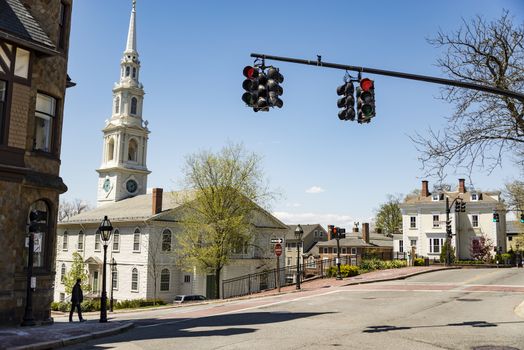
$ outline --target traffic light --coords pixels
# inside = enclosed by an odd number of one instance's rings
[[[457,213],[461,212],[465,212],[466,208],[466,203],[463,201],[457,201],[455,204],[455,212]]]
[[[357,89],[357,122],[361,124],[364,123],[369,123],[371,119],[376,115],[375,110],[375,103],[374,82],[373,80],[366,78],[360,80],[360,85]]]
[[[523,223],[524,223],[524,213],[521,213],[520,218],[520,222]]]
[[[343,239],[346,238],[346,229],[344,228],[338,228],[337,233],[338,231],[338,237],[339,239]]]
[[[246,92],[242,96],[242,100],[250,107],[256,112],[260,110],[265,111],[269,110],[267,99],[268,96],[267,91],[266,82],[267,84],[267,78],[262,70],[258,67],[250,66],[246,66],[243,70],[243,74],[246,78],[242,85]]]
[[[328,239],[333,239],[333,228],[336,226],[332,225],[328,225],[327,228],[328,226]]]
[[[448,238],[451,238],[452,236],[452,229],[451,220],[447,220],[446,223],[446,234]]]
[[[338,227],[333,227],[332,230],[332,238],[338,239]]]
[[[355,102],[354,93],[354,87],[352,82],[347,82],[337,88],[337,96],[343,96],[337,100],[337,106],[341,109],[338,114],[339,120],[349,120],[354,121],[355,117],[355,111],[354,106]]]
[[[47,212],[38,210],[33,210],[30,212],[29,219],[30,219],[29,230],[30,233],[45,232],[47,231]]]
[[[269,106],[274,107],[282,108],[284,102],[278,97],[283,94],[283,90],[280,85],[284,80],[283,75],[279,71],[279,69],[271,66],[268,70],[267,75],[268,80],[267,81],[267,89],[269,93]]]
[[[499,214],[499,213],[494,212],[493,215],[493,222],[498,223],[500,221]]]

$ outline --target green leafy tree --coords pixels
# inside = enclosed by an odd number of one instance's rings
[[[376,228],[380,228],[384,233],[389,234],[400,233],[402,229],[402,216],[401,211],[399,206],[400,200],[399,198],[390,195],[387,202],[381,205],[376,215],[375,222]]]
[[[440,262],[445,264],[447,255],[448,247],[450,247],[450,263],[454,263],[456,259],[455,253],[455,249],[445,242],[445,244],[443,244],[442,249],[440,255]]]
[[[78,252],[74,252],[72,256],[73,258],[73,262],[71,268],[64,277],[65,292],[70,295],[73,287],[79,277],[81,280],[81,285],[83,292],[92,290],[89,284],[89,280],[88,275],[85,268],[85,264],[82,257]]]
[[[419,158],[429,174],[444,177],[446,169],[462,168],[471,172],[476,165],[491,170],[502,163],[504,156],[512,155],[517,164],[524,165],[524,102],[517,99],[454,86],[443,87],[442,99],[454,105],[456,111],[448,119],[448,126],[442,131],[429,130],[425,135],[418,134],[412,138],[421,154]],[[451,79],[518,92],[524,91],[524,25],[520,23],[514,24],[508,11],[504,11],[498,19],[487,21],[479,16],[470,21],[464,20],[460,28],[452,33],[439,32],[435,38],[429,40],[430,44],[443,49],[444,53],[437,63]]]
[[[175,252],[179,265],[188,270],[194,267],[201,273],[213,273],[215,277],[215,296],[219,296],[221,271],[228,263],[233,253],[250,243],[253,230],[252,220],[254,213],[272,197],[265,184],[260,166],[260,157],[253,153],[249,153],[240,145],[230,145],[215,153],[204,151],[187,156],[184,172],[185,187],[189,191],[184,191],[185,195],[180,195],[179,199],[183,204],[183,212],[181,222],[183,230],[177,236]]]

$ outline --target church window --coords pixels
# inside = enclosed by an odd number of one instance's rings
[[[66,270],[66,266],[64,262],[61,266],[61,281],[63,284],[65,280]]]
[[[132,291],[138,292],[138,270],[137,268],[133,268],[132,271],[131,292]]]
[[[138,146],[136,140],[132,139],[129,141],[128,150],[128,160],[131,161],[137,161],[137,152]]]
[[[84,235],[83,231],[80,231],[78,235],[77,250],[79,251],[83,251],[84,241]]]
[[[56,111],[56,100],[52,97],[38,93],[37,96],[35,116],[34,149],[49,152],[51,151],[51,142],[53,121]]]
[[[68,249],[68,233],[66,230],[63,235],[62,250],[67,251]]]
[[[170,283],[170,271],[167,269],[163,269],[161,272],[160,291],[169,291]]]
[[[134,78],[136,78],[136,69],[137,68],[133,67],[133,71],[132,76]]]
[[[131,100],[131,114],[135,115],[137,112],[137,100],[134,96]]]
[[[171,251],[171,247],[172,235],[171,231],[169,229],[165,229],[163,232],[162,237],[162,251],[167,252]]]
[[[120,98],[117,96],[115,100],[115,114],[118,114],[119,112],[120,102]]]
[[[112,251],[117,252],[119,251],[119,245],[120,239],[119,230],[115,230],[113,236],[113,242]]]
[[[108,161],[112,161],[114,158],[114,148],[115,146],[113,138],[110,138],[110,139],[108,143]]]
[[[130,75],[130,67],[128,66],[126,67],[126,71],[125,75],[128,76]]]
[[[135,252],[139,252],[140,250],[140,231],[137,227],[137,229],[135,229],[133,239],[133,251]]]

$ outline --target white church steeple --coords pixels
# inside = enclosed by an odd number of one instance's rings
[[[113,103],[111,119],[107,120],[103,130],[104,138],[103,156],[101,167],[97,170],[99,174],[98,189],[98,205],[117,201],[140,194],[145,194],[147,189],[147,176],[150,172],[146,167],[147,145],[149,131],[147,127],[148,123],[142,119],[142,110],[144,95],[143,85],[139,81],[140,62],[136,42],[136,1],[133,0],[126,47],[120,63],[120,81],[113,86]]]

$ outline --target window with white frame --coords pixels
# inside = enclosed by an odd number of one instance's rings
[[[95,234],[95,245],[94,250],[96,251],[100,251],[101,247],[101,236],[98,230]]]
[[[83,251],[84,243],[84,234],[82,230],[80,230],[78,235],[77,250],[79,251]]]
[[[337,252],[337,248],[333,248],[333,253],[336,254]]]
[[[164,269],[161,271],[160,286],[160,291],[169,291],[170,287],[170,272],[168,269]]]
[[[415,247],[416,249],[417,245],[417,239],[411,239],[410,241],[410,245],[411,247]]]
[[[323,253],[326,254],[328,253],[328,247],[324,247],[323,249]]]
[[[473,214],[471,217],[472,227],[477,228],[479,227],[479,216],[477,214]]]
[[[112,251],[114,252],[118,252],[119,250],[120,236],[118,228],[116,231],[115,229],[113,236]]]
[[[417,227],[417,223],[416,216],[410,216],[410,228],[413,229]]]
[[[51,152],[52,142],[52,131],[54,120],[56,116],[56,100],[52,97],[37,92],[37,96],[35,112],[35,121],[34,142],[33,147],[35,150],[39,150],[47,152]]]
[[[479,200],[479,196],[478,193],[472,193],[471,196],[471,201],[477,201]]]
[[[432,215],[433,219],[433,228],[439,228],[440,226],[440,216],[438,214],[434,214]]]
[[[400,253],[404,252],[403,241],[404,240],[399,240],[399,252],[402,252]]]
[[[66,272],[66,266],[64,262],[61,266],[61,282],[64,283]]]
[[[341,254],[347,254],[347,248],[343,247],[342,249],[341,247]]]
[[[137,268],[133,268],[132,270],[131,287],[131,291],[137,292],[138,290],[138,279],[139,277]]]
[[[64,231],[63,235],[62,250],[67,251],[68,249],[68,232],[66,231]]]
[[[432,197],[432,201],[439,201],[440,199],[440,194],[436,193],[438,194],[433,194]]]
[[[434,253],[436,254],[441,252],[441,248],[443,243],[443,239],[441,238],[430,238],[429,241],[430,245],[429,250],[430,253]]]
[[[318,237],[318,230],[315,230],[314,233],[314,237]]]
[[[298,243],[294,242],[289,242],[285,244],[287,245],[286,246],[287,250],[297,249],[296,248],[296,244]]]
[[[113,290],[117,290],[118,288],[118,271],[116,267],[113,267],[112,272],[112,288]]]
[[[135,229],[133,237],[133,251],[135,252],[139,252],[140,250],[140,231],[137,227],[137,229]]]
[[[356,255],[357,253],[357,248],[355,247],[351,247],[351,255]]]
[[[291,261],[292,259],[293,258],[289,257],[287,259],[287,264],[288,266],[291,265]]]

